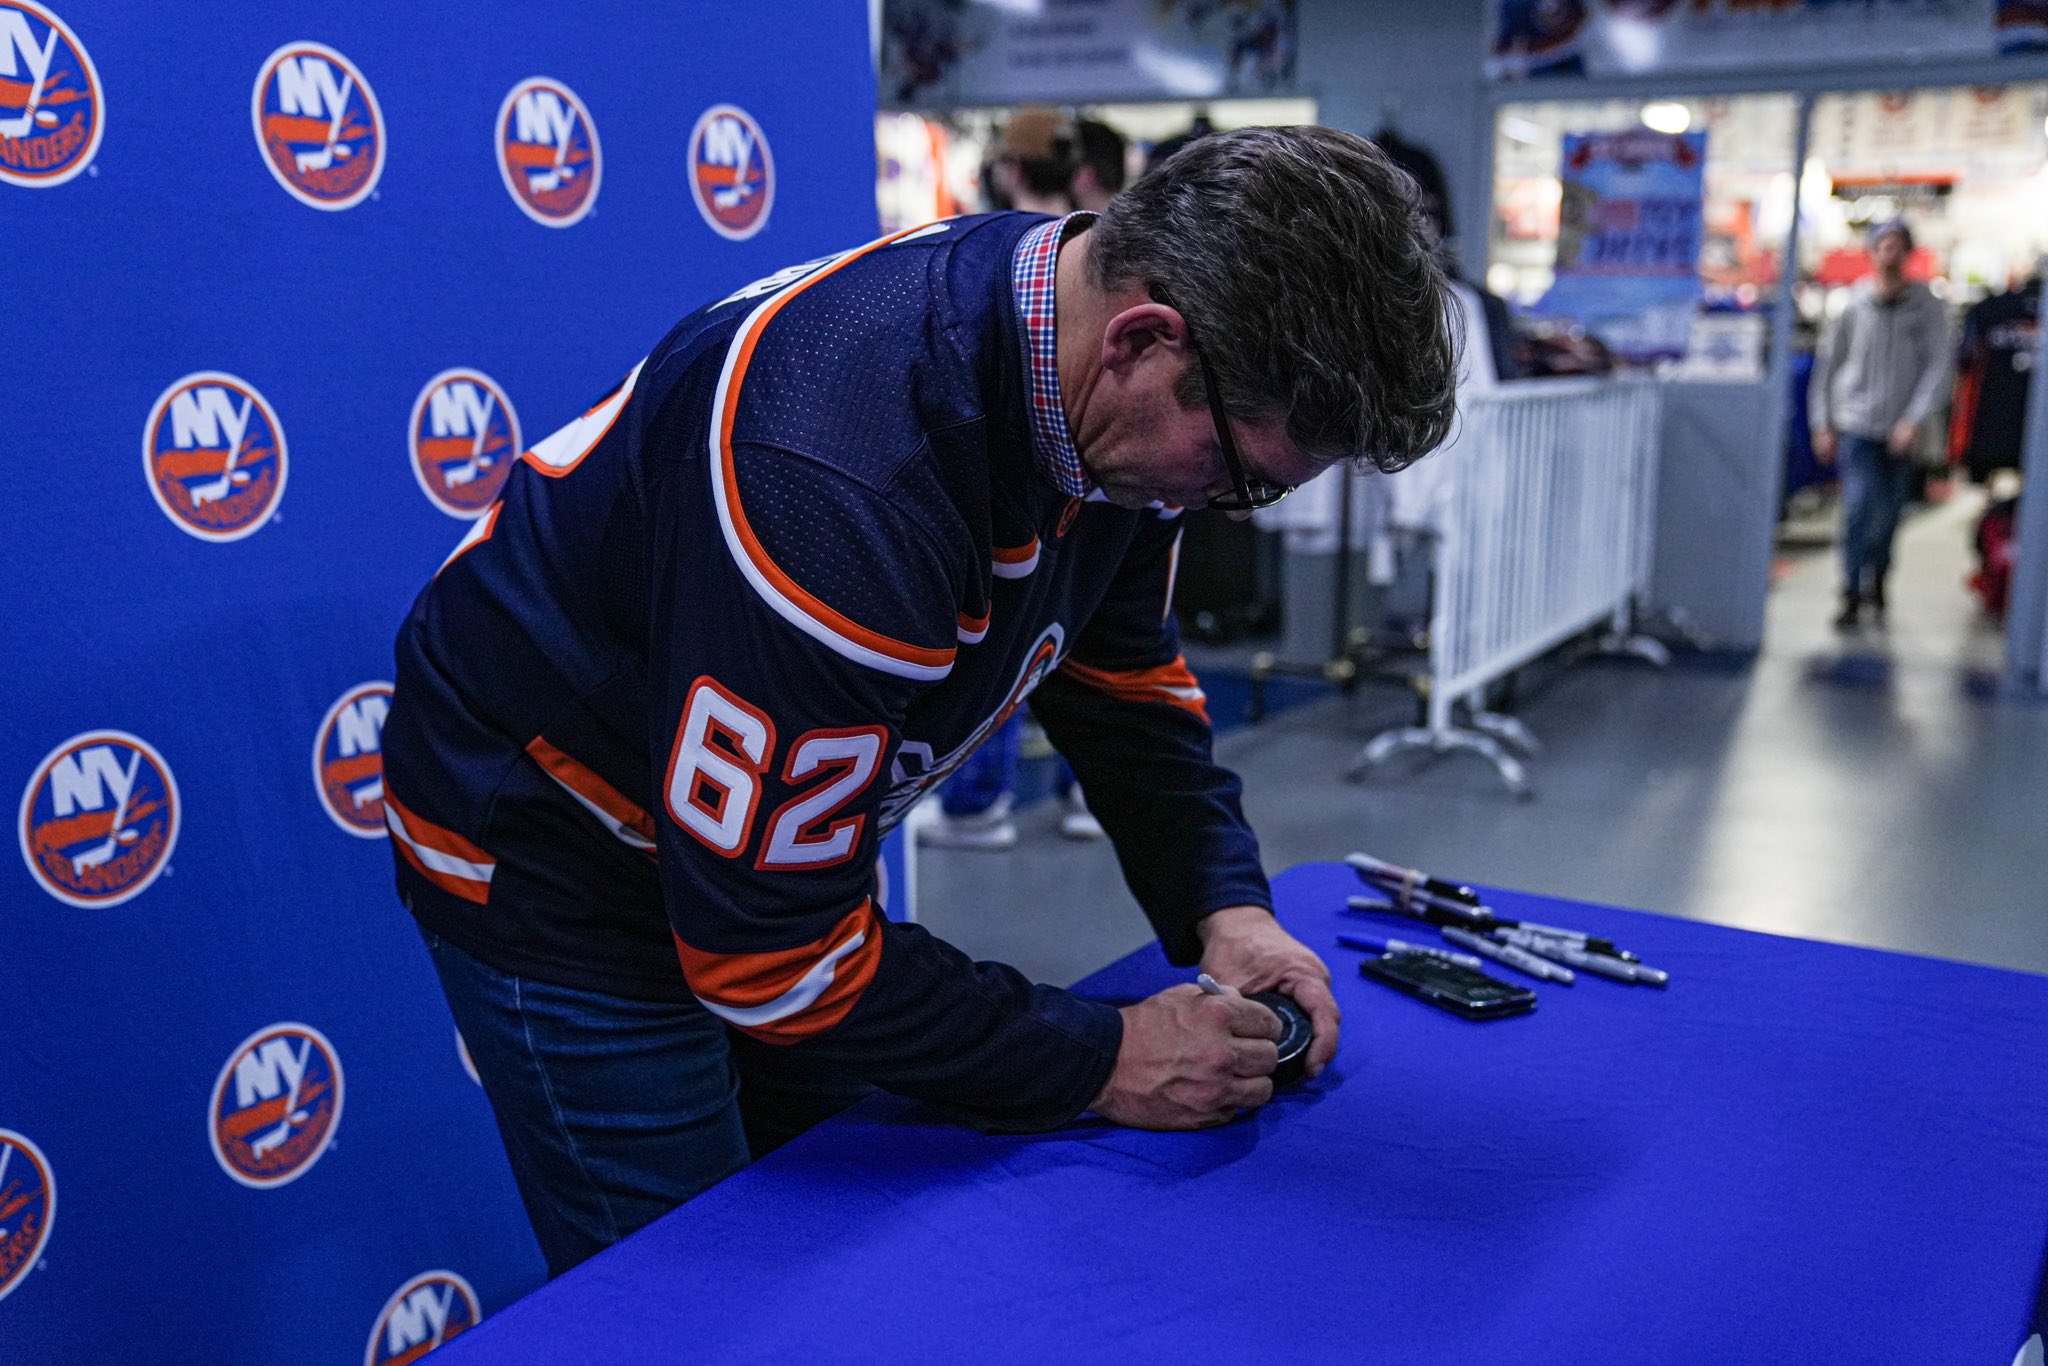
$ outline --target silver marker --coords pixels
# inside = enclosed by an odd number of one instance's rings
[[[1441,932],[1447,940],[1539,979],[1570,986],[1574,981],[1574,974],[1569,970],[1518,947],[1494,941],[1455,927],[1442,927]]]
[[[1633,963],[1637,961],[1635,955],[1619,948],[1609,939],[1579,931],[1519,920],[1511,927],[1526,933],[1566,943],[1585,952],[1601,953]]]
[[[1589,953],[1565,942],[1536,935],[1526,935],[1512,942],[1519,948],[1547,959],[1620,982],[1633,984],[1641,980],[1634,965],[1606,955]]]
[[[1223,996],[1228,994],[1227,990],[1221,985],[1209,974],[1205,972],[1200,972],[1196,981],[1198,986],[1207,994],[1214,996]]]
[[[1454,953],[1443,949],[1392,938],[1379,939],[1373,937],[1339,933],[1337,940],[1341,946],[1362,951],[1381,954],[1403,952],[1415,953],[1476,970],[1483,969],[1484,961],[1473,955]]]
[[[1391,900],[1384,900],[1361,896],[1349,896],[1346,902],[1347,910],[1364,913],[1383,913],[1396,915],[1411,919],[1422,920],[1423,916],[1419,911]]]

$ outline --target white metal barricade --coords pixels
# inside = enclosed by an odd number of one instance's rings
[[[1659,448],[1660,391],[1647,379],[1537,380],[1507,385],[1465,401],[1462,434],[1447,460],[1430,521],[1436,538],[1427,725],[1385,731],[1362,749],[1353,775],[1403,749],[1468,750],[1489,759],[1517,796],[1529,793],[1527,770],[1511,751],[1534,752],[1535,740],[1517,721],[1485,711],[1483,688],[1603,620],[1612,624],[1612,645],[1663,663],[1662,646],[1630,634],[1633,610],[1649,584]],[[1454,723],[1460,704],[1470,713],[1467,725]]]

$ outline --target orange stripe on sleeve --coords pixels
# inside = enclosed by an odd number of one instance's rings
[[[1205,694],[1181,655],[1170,663],[1145,669],[1120,671],[1093,668],[1070,660],[1061,665],[1062,673],[1087,686],[1125,700],[1163,703],[1181,708],[1209,723]]]
[[[477,904],[487,904],[496,863],[484,850],[451,831],[426,821],[405,808],[387,787],[384,798],[387,825],[403,857],[424,877],[441,889]]]
[[[425,820],[401,804],[387,786],[385,800],[388,807],[395,812],[412,840],[422,846],[468,863],[485,866],[494,866],[494,860],[486,851],[454,832]]]
[[[792,1045],[834,1027],[853,1009],[878,969],[882,949],[880,925],[870,900],[864,900],[820,939],[795,948],[752,954],[717,954],[696,949],[675,935],[679,960],[692,992],[707,1009],[753,1037],[772,1044]]]
[[[1029,543],[1018,547],[994,547],[991,552],[992,562],[992,571],[996,577],[1012,579],[1026,577],[1036,568],[1040,554],[1040,542],[1035,536]]]
[[[718,465],[715,473],[721,513],[730,533],[729,538],[768,587],[791,607],[833,636],[928,681],[935,681],[952,667],[957,651],[955,647],[930,648],[899,641],[858,624],[804,589],[778,567],[755,535],[741,505],[733,447],[733,433],[744,379],[765,328],[793,298],[867,254],[910,233],[899,233],[870,244],[815,272],[768,301],[747,320],[721,381],[720,408],[717,414],[714,435]]]
[[[542,737],[537,737],[527,745],[528,752],[553,779],[610,829],[614,835],[633,847],[651,853],[655,845],[655,829],[650,816],[592,770]]]

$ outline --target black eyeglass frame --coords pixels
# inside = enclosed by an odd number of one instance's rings
[[[1183,312],[1182,319],[1189,346],[1200,367],[1212,420],[1226,469],[1233,486],[1232,490],[1209,500],[1208,508],[1226,513],[1251,511],[1273,506],[1293,492],[1296,486],[1248,479],[1238,452],[1213,369],[1203,349],[1195,339],[1191,325]],[[1151,292],[1157,301],[1179,310],[1161,289],[1154,288]]]

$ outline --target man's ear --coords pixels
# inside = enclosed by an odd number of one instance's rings
[[[1163,358],[1169,354],[1176,358],[1186,347],[1186,326],[1178,312],[1167,305],[1150,301],[1136,304],[1115,314],[1105,326],[1102,365],[1105,370],[1122,374],[1146,360]]]

